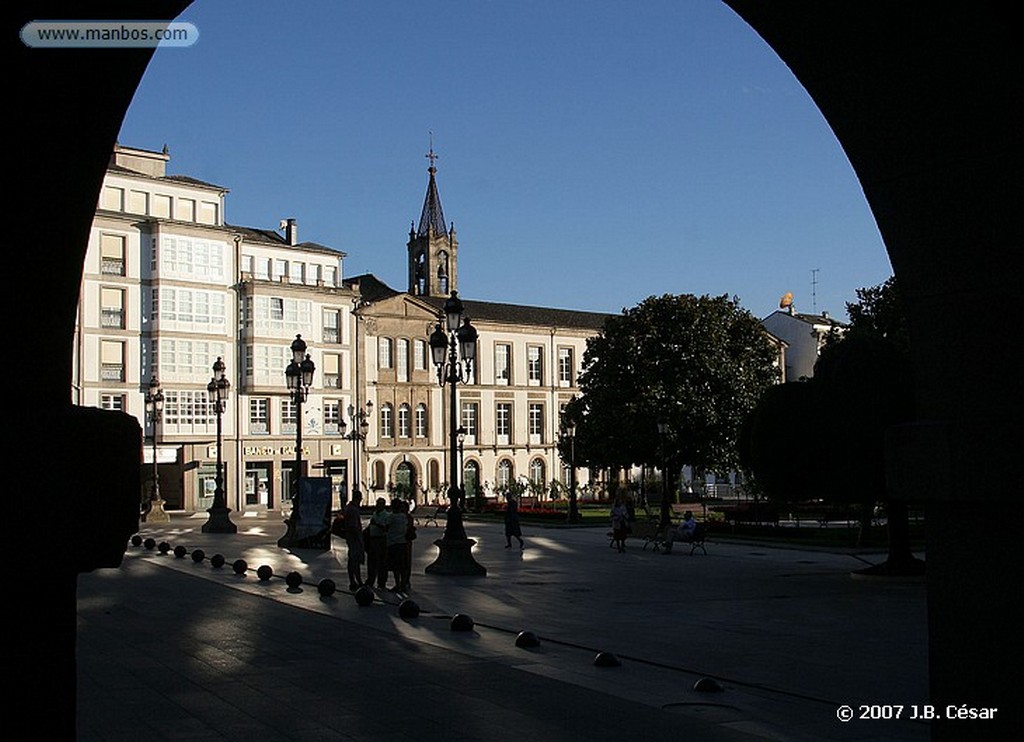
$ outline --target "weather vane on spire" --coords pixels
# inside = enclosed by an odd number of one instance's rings
[[[434,173],[435,169],[435,160],[439,157],[433,150],[432,135],[432,131],[429,132],[430,142],[430,147],[429,151],[426,156],[430,161],[430,166],[429,170]]]

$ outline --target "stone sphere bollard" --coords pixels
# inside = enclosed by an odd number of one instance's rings
[[[266,581],[270,580],[273,575],[273,570],[271,566],[267,565],[261,565],[257,570],[257,576],[260,581]]]
[[[715,680],[709,677],[702,677],[695,682],[693,686],[693,691],[709,693],[723,692],[724,688]]]
[[[453,631],[461,631],[463,632],[472,631],[474,627],[474,623],[471,617],[462,613],[454,615],[450,623],[450,629]]]
[[[136,547],[140,546],[143,542],[142,537],[137,534],[132,536],[130,541],[132,545]]]
[[[188,553],[186,548],[182,545],[178,545],[174,547],[173,552],[175,557],[180,559],[185,557]]]
[[[621,662],[613,653],[602,651],[597,654],[593,664],[598,667],[617,667],[621,666]]]
[[[522,631],[517,636],[515,642],[515,646],[521,648],[537,648],[540,644],[540,640],[533,632],[527,631]]]
[[[171,548],[169,542],[164,541],[159,544],[158,549],[161,554],[166,554]]]
[[[147,550],[152,550],[156,547],[156,543],[153,538],[149,537],[150,538],[146,538],[143,544]]]
[[[354,593],[355,600],[359,606],[364,607],[370,606],[374,602],[375,596],[372,589],[365,585],[361,585]]]
[[[318,584],[318,591],[321,596],[326,597],[332,596],[336,591],[336,583],[329,578],[323,578]]]
[[[288,587],[292,589],[298,589],[303,583],[303,579],[301,574],[296,571],[291,571],[286,575],[285,580]]]
[[[198,564],[203,562],[205,558],[205,552],[201,549],[197,549],[192,552],[191,557],[193,561]]]
[[[218,569],[224,566],[226,560],[225,560],[224,556],[218,553],[213,555],[210,560],[211,566],[216,569]]]
[[[247,563],[242,559],[238,559],[233,563],[232,568],[235,574],[242,575],[246,573],[247,569]]]
[[[411,599],[406,598],[400,602],[398,609],[399,616],[402,618],[407,620],[417,618],[420,614],[420,608],[418,604]]]

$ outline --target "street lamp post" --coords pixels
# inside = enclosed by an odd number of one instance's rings
[[[660,511],[660,522],[663,527],[669,525],[670,521],[670,477],[667,456],[667,440],[671,430],[669,423],[664,419],[659,419],[657,423],[657,427],[661,448],[662,470],[662,493]]]
[[[575,442],[576,426],[574,422],[570,421],[566,425],[564,429],[565,435],[568,439],[570,444],[570,483],[569,504],[568,523],[579,523],[581,520],[578,508],[577,483],[577,470],[575,462]]]
[[[200,530],[205,533],[227,533],[232,534],[237,532],[237,527],[229,518],[230,509],[227,507],[224,486],[222,448],[222,417],[225,410],[225,403],[230,391],[230,383],[225,374],[225,364],[220,356],[213,365],[213,375],[207,387],[216,416],[216,466],[214,499],[212,507],[208,509],[209,518]]]
[[[487,570],[473,559],[472,550],[475,540],[467,538],[463,521],[464,493],[459,484],[457,388],[458,383],[467,383],[471,377],[476,354],[477,332],[464,315],[464,306],[454,290],[444,306],[444,328],[440,320],[429,338],[432,360],[436,368],[438,383],[443,388],[447,385],[449,390],[449,486],[446,528],[443,537],[435,542],[440,552],[436,560],[425,569],[427,573],[449,575],[485,575]]]
[[[324,541],[315,535],[303,535],[304,529],[300,527],[302,517],[300,497],[300,483],[302,467],[302,406],[308,397],[309,388],[312,384],[315,370],[315,365],[307,351],[307,345],[298,334],[290,347],[292,354],[292,360],[285,370],[286,383],[295,407],[296,441],[294,471],[291,494],[292,510],[286,522],[288,530],[278,541],[280,547],[301,547],[324,548]],[[315,531],[319,524],[310,524]],[[329,549],[329,530],[326,544]]]
[[[155,375],[151,379],[145,397],[145,408],[149,414],[152,426],[152,482],[149,501],[145,511],[142,516],[142,520],[146,522],[169,522],[169,516],[164,509],[164,502],[160,496],[158,463],[157,454],[157,437],[159,424],[162,420],[162,414],[164,403],[164,395],[159,381]]]
[[[457,430],[458,461],[459,473],[458,483],[460,488],[460,492],[463,497],[465,496],[465,485],[464,450],[464,443],[467,433],[465,428],[460,425]],[[475,494],[471,505],[475,511],[476,499]]]
[[[350,404],[347,409],[348,416],[351,421],[351,431],[346,434],[345,431],[348,426],[343,419],[340,423],[341,431],[344,438],[352,441],[352,478],[353,482],[351,495],[361,494],[360,489],[360,444],[365,441],[369,426],[368,419],[372,413],[373,401],[367,401],[365,407],[357,410],[355,406]]]

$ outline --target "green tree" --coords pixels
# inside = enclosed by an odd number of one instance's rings
[[[742,423],[765,390],[777,381],[776,351],[758,320],[727,296],[665,295],[648,299],[607,320],[600,334],[588,340],[579,382],[581,396],[567,405],[564,418],[576,424],[575,455],[577,465],[617,469],[635,464],[663,467],[670,474],[688,463],[701,470],[725,473],[739,466],[736,442]],[[666,422],[670,433],[660,438],[657,423]],[[667,512],[668,498],[664,497],[663,518]]]
[[[850,325],[844,334],[831,337],[822,350],[811,381],[793,383],[765,395],[748,420],[744,459],[768,496],[778,501],[823,498],[836,502],[861,503],[867,526],[875,503],[885,502],[890,550],[886,562],[868,571],[886,574],[920,573],[924,565],[911,552],[906,503],[892,500],[886,493],[884,439],[887,428],[913,420],[913,383],[909,355],[909,335],[896,282],[893,277],[880,286],[857,290],[858,302],[847,304]],[[787,438],[779,438],[780,431],[787,431]]]

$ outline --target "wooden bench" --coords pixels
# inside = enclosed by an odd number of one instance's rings
[[[414,520],[418,523],[421,519],[424,526],[432,524],[437,527],[441,527],[441,523],[442,519],[446,520],[447,516],[447,506],[438,505],[432,508],[427,507],[427,513],[414,515]]]
[[[631,531],[626,538],[636,538],[643,541],[643,551],[650,545],[656,553],[664,544],[664,531],[657,520],[652,519],[635,521],[630,524]],[[612,530],[607,533],[609,540],[609,547],[615,548],[614,534]]]
[[[673,546],[678,543],[690,545],[690,555],[693,555],[698,548],[707,556],[706,544],[707,526],[704,522],[697,522],[692,538],[673,542]],[[668,549],[668,545],[667,538],[660,543],[660,548]],[[656,546],[655,551],[660,550]],[[667,550],[666,553],[671,553]]]

